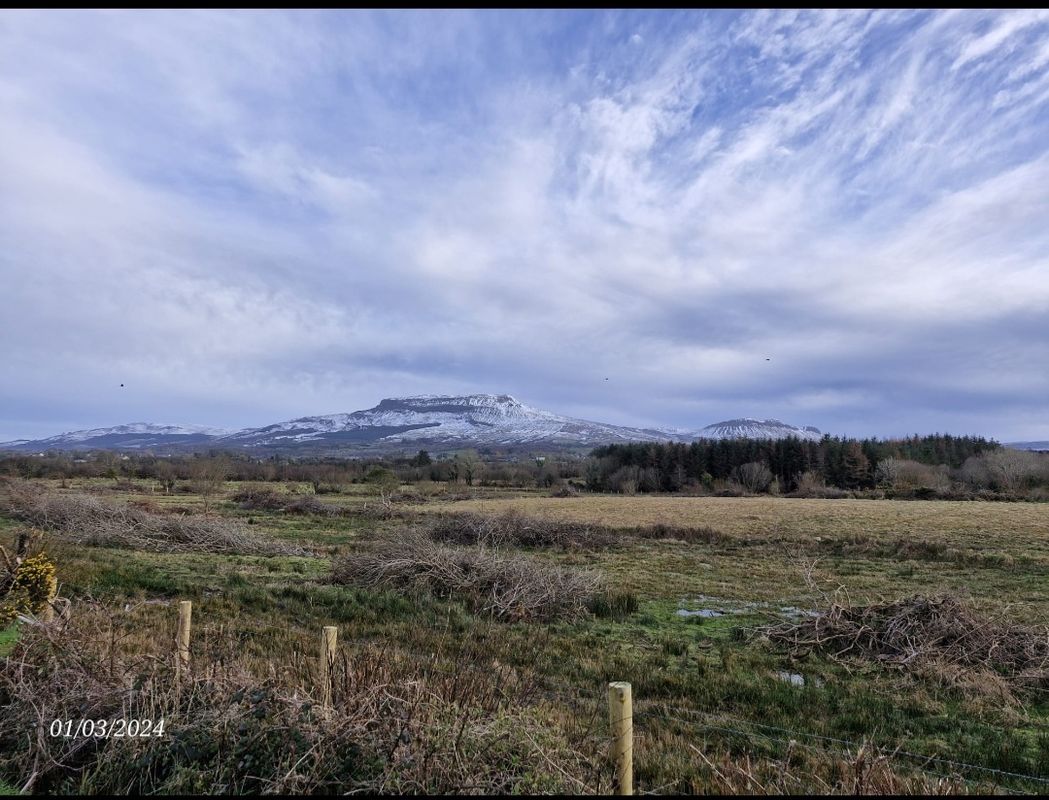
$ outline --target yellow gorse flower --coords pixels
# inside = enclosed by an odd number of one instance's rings
[[[18,614],[27,612],[38,613],[55,597],[57,590],[56,566],[44,552],[24,560],[16,569],[14,579],[8,594],[0,605],[0,624],[4,624],[14,619]]]

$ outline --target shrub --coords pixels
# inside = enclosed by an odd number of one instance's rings
[[[768,466],[763,462],[750,462],[736,467],[733,471],[733,479],[750,493],[766,493],[772,484],[774,476]]]
[[[27,781],[27,792],[63,794],[228,794],[445,793],[523,794],[577,792],[586,774],[581,758],[525,704],[532,689],[517,672],[465,649],[450,680],[430,665],[385,649],[355,645],[353,657],[335,661],[332,710],[322,714],[313,695],[317,683],[303,659],[271,662],[264,678],[254,674],[251,662],[237,658],[234,640],[224,642],[230,655],[224,662],[178,676],[164,637],[142,637],[125,610],[83,603],[62,627],[27,626],[12,657],[0,660],[0,776]],[[83,738],[45,735],[53,719],[165,719],[164,735],[138,738]]]
[[[23,613],[39,614],[55,598],[57,587],[56,569],[54,564],[46,554],[40,553],[26,558],[15,567],[6,592],[0,599],[0,626],[6,625]]]

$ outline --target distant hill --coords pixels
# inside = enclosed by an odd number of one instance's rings
[[[40,440],[20,440],[13,442],[0,443],[1,449],[44,451],[51,450],[122,449],[147,449],[174,446],[188,446],[205,444],[230,433],[230,431],[211,427],[186,425],[169,425],[138,422],[111,427],[68,432]]]
[[[1049,451],[1049,440],[1044,440],[1042,441],[1018,442],[1007,443],[1003,446],[1011,448],[1022,450],[1045,451]]]
[[[206,448],[242,451],[314,454],[378,453],[424,449],[439,452],[472,447],[592,448],[600,445],[631,442],[660,442],[743,437],[773,439],[794,436],[804,439],[820,439],[818,428],[802,428],[775,420],[735,419],[709,425],[701,429],[639,428],[577,419],[528,406],[509,395],[475,394],[458,396],[430,395],[385,399],[373,408],[347,413],[305,417],[233,432],[197,426],[162,425],[139,423],[66,433],[39,440],[22,440],[0,444],[2,449],[26,451],[105,449],[179,451]]]
[[[725,421],[709,425],[697,432],[695,438],[720,439],[738,439],[742,438],[759,439],[781,439],[793,436],[805,440],[817,441],[823,437],[819,428],[808,426],[802,428],[773,419],[760,420],[749,418],[742,418]]]

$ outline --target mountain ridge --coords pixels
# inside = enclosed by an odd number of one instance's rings
[[[606,444],[636,442],[684,442],[713,438],[786,438],[818,439],[821,435],[817,428],[793,426],[780,421],[743,418],[723,421],[698,429],[634,427],[579,419],[533,407],[508,394],[468,394],[464,395],[421,395],[385,398],[372,408],[332,414],[300,417],[263,426],[231,431],[200,426],[136,423],[64,433],[43,439],[0,443],[0,448],[19,450],[78,449],[181,449],[196,447],[255,452],[289,451],[324,453],[426,449],[437,451],[477,447],[499,448],[525,446],[559,448],[590,448]]]

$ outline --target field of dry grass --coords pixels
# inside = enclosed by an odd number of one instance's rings
[[[860,533],[874,537],[904,536],[911,538],[935,536],[950,537],[953,544],[995,542],[1007,548],[1049,558],[1049,505],[1037,503],[801,499],[770,497],[698,497],[597,495],[568,498],[533,496],[510,498],[484,499],[426,505],[426,511],[472,511],[496,513],[512,507],[527,514],[618,527],[634,527],[659,524],[684,527],[709,526],[740,537],[773,535],[802,540],[820,536],[848,536]]]
[[[229,484],[210,512],[264,536],[303,548],[304,556],[152,551],[94,546],[55,533],[48,540],[65,596],[148,603],[141,608],[161,627],[173,625],[175,601],[190,598],[209,649],[233,637],[241,657],[264,673],[274,657],[297,663],[313,657],[320,625],[336,624],[348,658],[356,648],[378,646],[453,671],[459,642],[484,641],[473,657],[482,671],[509,664],[537,685],[545,719],[604,775],[600,736],[605,682],[629,679],[637,697],[636,772],[639,790],[696,792],[777,786],[793,791],[844,790],[856,751],[822,755],[810,749],[820,736],[875,743],[993,768],[1049,777],[1049,685],[1011,700],[978,682],[963,689],[953,673],[916,674],[869,661],[842,663],[817,655],[780,652],[754,636],[757,627],[838,601],[873,603],[924,594],[960,595],[979,613],[1014,624],[1042,624],[1049,620],[1049,505],[1021,503],[590,496],[551,498],[542,493],[460,488],[444,493],[406,487],[388,513],[371,514],[382,502],[368,487],[313,498],[347,513],[304,513],[245,509],[233,499],[245,487]],[[510,507],[534,517],[600,526],[589,546],[585,536],[568,546],[508,545],[513,553],[542,567],[586,571],[633,600],[624,614],[494,623],[467,599],[429,591],[333,583],[331,565],[425,533],[437,514],[448,528],[460,513],[500,514]],[[110,480],[49,485],[58,494],[90,493],[115,503],[135,503],[149,514],[199,514],[202,500],[191,492],[159,493],[147,482],[117,488]],[[878,763],[886,779],[869,790],[936,791],[938,777],[904,758]],[[953,777],[942,789],[994,788],[987,772],[943,769]],[[20,523],[0,513],[0,543],[6,544]],[[312,496],[307,486],[270,486],[290,498]],[[761,724],[790,732],[770,739]],[[601,784],[591,775],[580,777],[591,790]],[[804,676],[800,687],[783,676]]]

